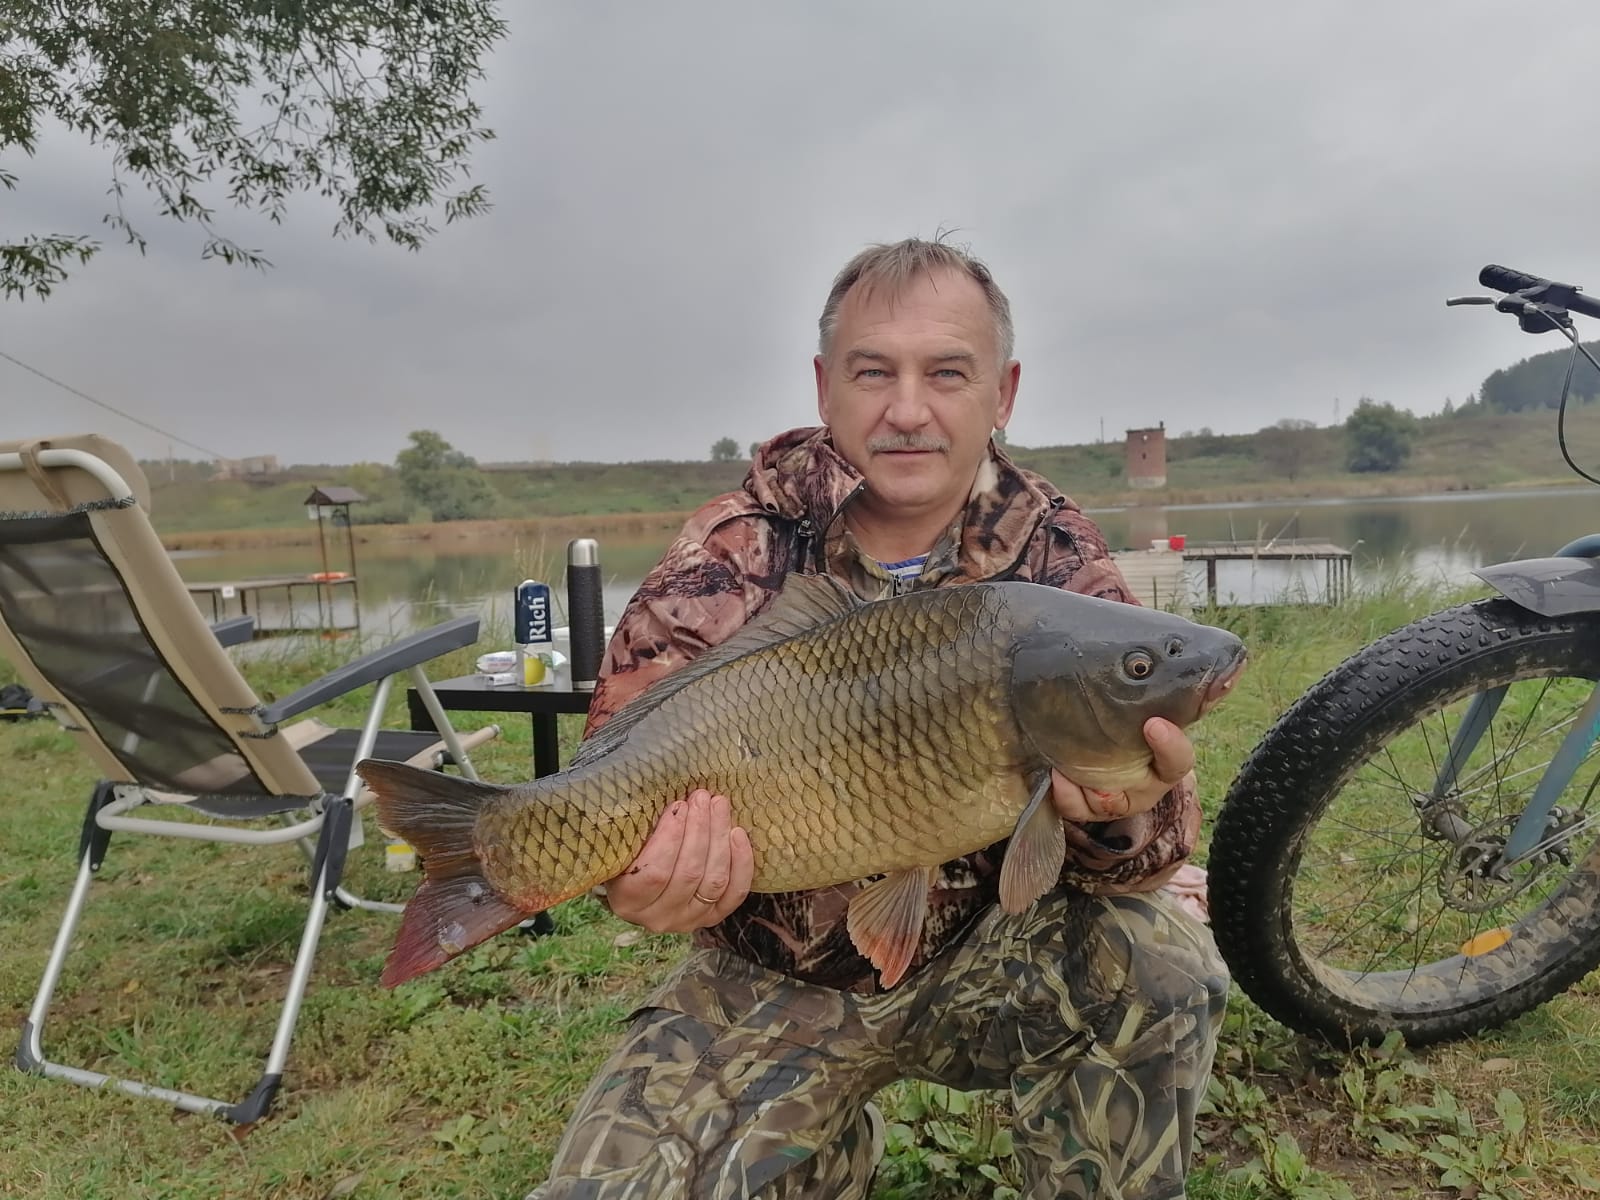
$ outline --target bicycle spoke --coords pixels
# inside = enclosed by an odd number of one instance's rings
[[[1420,845],[1415,847],[1405,847],[1402,852],[1394,854],[1365,856],[1359,860],[1352,858],[1347,862],[1342,854],[1333,862],[1327,865],[1340,867],[1354,865],[1358,861],[1383,863],[1383,869],[1372,873],[1376,881],[1384,881],[1394,877],[1393,869],[1405,858],[1422,858],[1426,848]],[[1329,913],[1343,911],[1363,904],[1371,897],[1372,893],[1370,889],[1366,895],[1344,904],[1322,909]],[[1341,895],[1348,894],[1348,888],[1341,886]]]
[[[1522,768],[1504,777],[1507,782],[1535,773],[1542,774],[1549,764],[1545,761]],[[1458,794],[1464,798],[1480,795],[1484,792],[1482,787],[1462,791]],[[1531,796],[1531,787],[1528,792]]]
[[[1342,925],[1340,929],[1326,931],[1332,934],[1337,933],[1333,940],[1325,942],[1318,953],[1319,957],[1327,955],[1349,944],[1354,937],[1377,924],[1397,907],[1396,901],[1391,899],[1382,907],[1369,913],[1364,921],[1355,925]],[[1332,911],[1337,912],[1373,909],[1373,888],[1369,888],[1364,895]]]
[[[1419,1044],[1472,1032],[1528,1009],[1600,962],[1600,744],[1578,744],[1559,780],[1550,774],[1555,755],[1574,738],[1600,678],[1600,614],[1542,619],[1502,599],[1489,598],[1431,612],[1349,657],[1283,714],[1235,779],[1211,850],[1220,869],[1214,902],[1218,942],[1249,995],[1286,1025],[1335,1039],[1375,1039],[1396,1028]],[[1527,855],[1506,863],[1506,841],[1540,789],[1548,790],[1552,814]]]
[[[1345,930],[1343,936],[1330,943],[1325,944],[1320,954],[1326,955],[1346,944],[1357,934],[1364,932],[1375,925],[1388,913],[1398,908],[1403,909],[1411,900],[1425,889],[1427,884],[1427,876],[1425,872],[1420,878],[1416,888],[1409,893],[1389,902],[1386,906],[1360,924]],[[1373,892],[1370,888],[1364,899],[1370,900]],[[1384,878],[1379,874],[1375,880],[1373,887]],[[1371,967],[1364,969],[1363,973],[1369,972]]]
[[[1352,855],[1341,852],[1336,861],[1339,866],[1351,866],[1374,863],[1381,863],[1392,865],[1400,860],[1401,855],[1391,854]],[[1415,854],[1419,852],[1420,848],[1416,849],[1407,848],[1406,853]]]
[[[1362,765],[1366,767],[1372,767],[1390,777],[1400,789],[1409,792],[1413,790],[1406,785],[1404,778],[1400,774],[1401,768],[1394,760],[1391,747],[1385,746],[1384,751],[1394,769],[1392,772],[1387,772],[1372,759]]]
[[[1389,949],[1385,944],[1374,943],[1370,949],[1365,965],[1357,972],[1363,975],[1373,973],[1381,959],[1388,955]],[[1420,913],[1420,899],[1427,886],[1425,876],[1414,889],[1402,896],[1396,904],[1391,906],[1391,910],[1396,909],[1403,912],[1410,908],[1412,902],[1417,901]]]
[[[1503,803],[1504,777],[1501,770],[1502,762],[1495,743],[1495,724],[1491,721],[1486,731],[1490,745],[1490,761],[1495,779],[1494,798],[1496,802],[1495,816],[1503,819],[1507,814]],[[1513,748],[1520,743],[1520,730],[1518,736],[1510,740]],[[1528,719],[1530,719],[1537,706],[1529,708]]]
[[[1423,720],[1417,727],[1422,736],[1424,746],[1428,753],[1432,778],[1436,780],[1440,777],[1440,769],[1438,760],[1434,753],[1427,720]],[[1448,751],[1448,739],[1445,745]]]
[[[1527,744],[1523,740],[1528,726],[1539,711],[1553,681],[1547,680],[1534,702],[1529,706],[1521,727],[1510,741],[1513,748]],[[1465,778],[1458,780],[1459,790],[1464,790],[1486,771],[1494,768],[1499,764],[1496,756]],[[1556,722],[1538,734],[1534,740],[1539,740],[1570,723],[1575,717],[1577,709],[1573,707],[1565,718],[1558,718]],[[1489,728],[1492,732],[1493,726],[1492,722]]]
[[[1420,800],[1428,795],[1460,731],[1448,705],[1436,709],[1406,736],[1389,742],[1357,769],[1319,824],[1329,838],[1305,847],[1296,907],[1307,905],[1317,916],[1304,930],[1317,933],[1309,949],[1316,958],[1360,976],[1399,967],[1410,981],[1433,960],[1461,957],[1460,978],[1470,973],[1471,959],[1460,951],[1485,931],[1516,920],[1515,912],[1543,902],[1559,883],[1558,877],[1532,885],[1501,904],[1473,912],[1458,910],[1438,891],[1447,863],[1445,844],[1415,824]],[[1456,782],[1452,802],[1459,817],[1477,829],[1507,820],[1526,803],[1553,750],[1551,742],[1571,726],[1577,709],[1569,704],[1550,712],[1551,694],[1559,680],[1546,677],[1535,690],[1511,695],[1515,703],[1486,725],[1473,751],[1451,764]],[[1583,834],[1597,819],[1566,828],[1529,853],[1536,854]],[[1427,781],[1407,782],[1426,769]],[[1596,745],[1583,761],[1600,754]]]
[[[1592,815],[1548,837],[1531,848],[1521,861],[1566,842],[1570,842],[1576,834],[1583,832],[1600,824],[1600,815]]]
[[[1438,927],[1448,910],[1443,904],[1438,905],[1427,930],[1428,938],[1425,940],[1421,922],[1421,896],[1419,891],[1418,898],[1418,927],[1412,940],[1416,949],[1407,978],[1407,984],[1415,980],[1417,970],[1423,965],[1422,960],[1426,952],[1425,947],[1427,941],[1431,941],[1431,935]]]
[[[1363,836],[1383,841],[1389,844],[1409,849],[1410,843],[1403,840],[1398,841],[1394,840],[1391,831],[1377,830],[1351,824],[1334,818],[1330,823]]]

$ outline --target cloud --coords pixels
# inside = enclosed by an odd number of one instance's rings
[[[1445,311],[1443,296],[1473,290],[1478,266],[1493,260],[1600,287],[1600,253],[1586,234],[1591,205],[1582,80],[1587,77],[1586,4],[1383,6],[1318,2],[1292,6],[1236,2],[1176,7],[914,4],[505,6],[514,32],[493,58],[482,98],[499,136],[473,163],[497,206],[488,217],[445,229],[421,255],[329,239],[332,216],[311,197],[280,228],[237,214],[225,226],[276,264],[266,275],[198,261],[198,234],[147,217],[148,257],[114,244],[48,302],[0,309],[0,348],[220,454],[276,453],[286,461],[391,460],[411,428],[432,427],[480,459],[703,457],[719,436],[746,442],[815,417],[809,367],[817,313],[834,270],[865,243],[954,225],[992,265],[1014,301],[1025,378],[1011,435],[1023,445],[1083,441],[1130,424],[1248,431],[1289,415],[1326,422],[1364,393],[1424,412],[1463,396],[1494,368],[1553,346],[1479,310]],[[25,185],[0,216],[3,231],[96,230],[108,174],[96,152],[58,132],[17,170]],[[0,362],[7,434],[98,427],[150,455],[167,452],[157,439]]]

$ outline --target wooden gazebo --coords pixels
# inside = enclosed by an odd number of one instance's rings
[[[325,585],[333,581],[350,581],[356,610],[356,621],[359,628],[359,589],[357,583],[353,531],[349,510],[351,504],[365,501],[367,497],[353,488],[337,486],[315,488],[304,502],[307,508],[308,518],[317,520],[321,573],[312,577]],[[348,570],[342,573],[330,570],[324,520],[336,527],[345,528]],[[330,617],[332,609],[332,590],[326,586],[318,589],[320,620],[325,593]]]

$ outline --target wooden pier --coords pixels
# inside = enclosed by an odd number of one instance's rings
[[[1181,557],[1189,561],[1203,561],[1206,565],[1206,595],[1208,604],[1215,606],[1217,599],[1217,563],[1227,561],[1322,562],[1324,582],[1323,599],[1328,603],[1338,603],[1349,598],[1353,583],[1353,551],[1328,542],[1308,539],[1276,538],[1258,542],[1221,542],[1186,545]]]
[[[1218,597],[1218,563],[1235,561],[1320,562],[1323,566],[1323,603],[1339,603],[1349,598],[1353,584],[1353,555],[1350,550],[1324,541],[1278,538],[1253,542],[1235,541],[1197,544],[1190,540],[1182,551],[1159,549],[1117,551],[1112,555],[1137,600],[1149,607],[1187,614],[1202,600],[1189,578],[1186,564],[1199,561],[1205,564],[1204,602],[1214,607]]]
[[[1149,549],[1114,552],[1112,556],[1138,602],[1148,607],[1186,614],[1192,610],[1193,599],[1190,594],[1185,567],[1185,552]]]
[[[185,581],[186,588],[213,622],[237,615],[257,615],[256,636],[286,633],[359,630],[359,591],[356,576],[347,574],[325,579],[304,575],[275,576],[223,581]],[[297,590],[311,589],[314,594],[316,606],[316,623],[297,624],[294,619]],[[263,598],[281,590],[289,624],[267,625],[260,619],[269,609]],[[350,589],[353,621],[338,624],[335,604],[337,589]]]

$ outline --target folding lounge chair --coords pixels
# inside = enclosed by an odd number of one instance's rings
[[[112,1085],[186,1109],[250,1123],[266,1113],[281,1081],[292,1035],[329,906],[399,909],[353,896],[340,883],[346,851],[360,842],[359,804],[369,799],[352,767],[369,754],[441,769],[449,763],[476,779],[467,751],[498,733],[496,726],[458,737],[433,694],[422,664],[477,639],[477,618],[460,617],[367,654],[271,705],[257,699],[223,648],[252,636],[249,617],[208,626],[149,524],[147,482],[127,451],[97,436],[75,436],[38,441],[0,443],[0,656],[12,661],[24,682],[83,746],[105,777],[91,796],[80,839],[78,872],[15,1057],[18,1068],[89,1086]],[[263,1076],[245,1099],[232,1103],[48,1061],[42,1043],[46,1017],[94,877],[113,831],[253,845],[299,841],[311,859],[309,907]],[[440,734],[379,729],[396,675],[410,676]],[[334,729],[312,718],[289,724],[291,718],[370,683],[376,686],[361,729]]]

